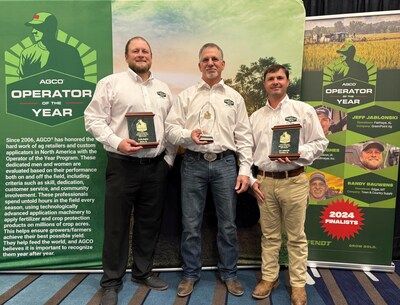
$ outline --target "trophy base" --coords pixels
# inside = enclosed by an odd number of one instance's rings
[[[201,134],[199,138],[200,141],[207,141],[208,143],[212,143],[213,141],[213,137],[210,135],[205,134]]]
[[[268,156],[272,161],[278,160],[280,158],[284,159],[287,158],[290,160],[298,160],[300,156],[300,154],[272,154]]]
[[[160,144],[157,142],[147,142],[145,143],[138,143],[138,146],[142,146],[143,148],[144,149],[155,148]]]

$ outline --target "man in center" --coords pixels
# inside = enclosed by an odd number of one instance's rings
[[[178,296],[186,296],[192,293],[195,283],[200,279],[201,267],[201,228],[208,187],[210,188],[213,196],[218,222],[217,244],[219,255],[218,267],[220,277],[231,294],[238,296],[243,295],[243,288],[237,277],[237,264],[238,256],[237,233],[235,222],[236,214],[236,194],[246,191],[249,185],[250,168],[252,163],[252,151],[253,141],[247,112],[243,98],[238,92],[224,84],[221,74],[225,66],[222,49],[214,43],[207,43],[200,49],[198,66],[202,76],[200,82],[188,88],[180,93],[169,114],[166,121],[167,139],[175,145],[182,145],[186,150],[181,167],[182,219],[183,230],[181,244],[181,253],[183,260],[183,278],[178,287]],[[201,135],[212,136],[204,141]],[[239,173],[237,173],[237,157],[239,162]]]

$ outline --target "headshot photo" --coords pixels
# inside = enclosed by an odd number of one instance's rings
[[[315,110],[317,114],[322,128],[324,132],[325,136],[347,129],[347,115],[341,111],[336,110],[325,106],[316,106]]]
[[[309,200],[318,202],[327,199],[337,196],[343,195],[343,188],[344,182],[343,178],[338,177],[327,173],[324,173],[320,171],[316,171],[309,174],[309,184],[310,188],[309,193]]]
[[[316,172],[312,174],[311,173],[309,181],[310,187],[310,192],[309,196],[311,200],[318,201],[325,200],[327,197],[327,193],[328,189],[327,180],[324,174],[320,172]]]
[[[324,106],[320,106],[316,108],[315,109],[317,114],[322,128],[324,132],[325,136],[326,136],[332,133],[332,132],[330,129],[331,126],[333,121],[332,120],[332,113],[330,109]]]
[[[399,154],[399,149],[395,147],[377,140],[370,140],[363,142],[354,144],[346,147],[345,162],[359,167],[364,169],[368,171],[374,171],[398,164]]]
[[[363,144],[362,147],[361,151],[359,156],[361,164],[363,168],[371,171],[376,170],[383,168],[383,153],[385,149],[384,148],[383,144],[377,141],[368,141]]]

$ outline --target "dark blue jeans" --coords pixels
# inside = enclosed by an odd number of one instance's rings
[[[212,188],[211,189],[215,206],[218,223],[217,243],[219,255],[218,269],[222,280],[232,279],[236,278],[238,253],[236,223],[235,225],[236,211],[236,194],[234,189],[237,177],[236,160],[233,154],[211,162],[204,160],[199,154],[193,154],[189,152],[185,154],[181,167],[182,216],[182,222],[183,228],[181,246],[181,254],[184,262],[183,269],[185,279],[200,279],[201,265],[201,229],[208,187]]]

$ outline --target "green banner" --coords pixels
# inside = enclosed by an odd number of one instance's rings
[[[97,268],[101,266],[103,207],[104,169],[98,165],[105,163],[105,156],[102,148],[84,129],[83,112],[91,98],[98,79],[112,72],[111,37],[111,2],[45,1],[26,2],[11,1],[2,3],[2,11],[6,12],[0,22],[4,68],[0,73],[1,110],[0,117],[3,130],[1,137],[0,153],[1,167],[0,181],[5,187],[0,190],[0,270],[18,269]]]
[[[355,16],[336,16],[321,18],[312,18],[306,21],[302,86],[302,99],[314,106],[326,135],[330,142],[327,150],[308,170],[310,181],[310,204],[307,216],[306,229],[309,242],[309,260],[317,262],[348,263],[356,265],[374,265],[391,266],[391,261],[400,147],[399,132],[400,91],[397,84],[400,80],[400,54],[394,51],[400,47],[400,16],[394,13],[382,13],[377,15]]]

